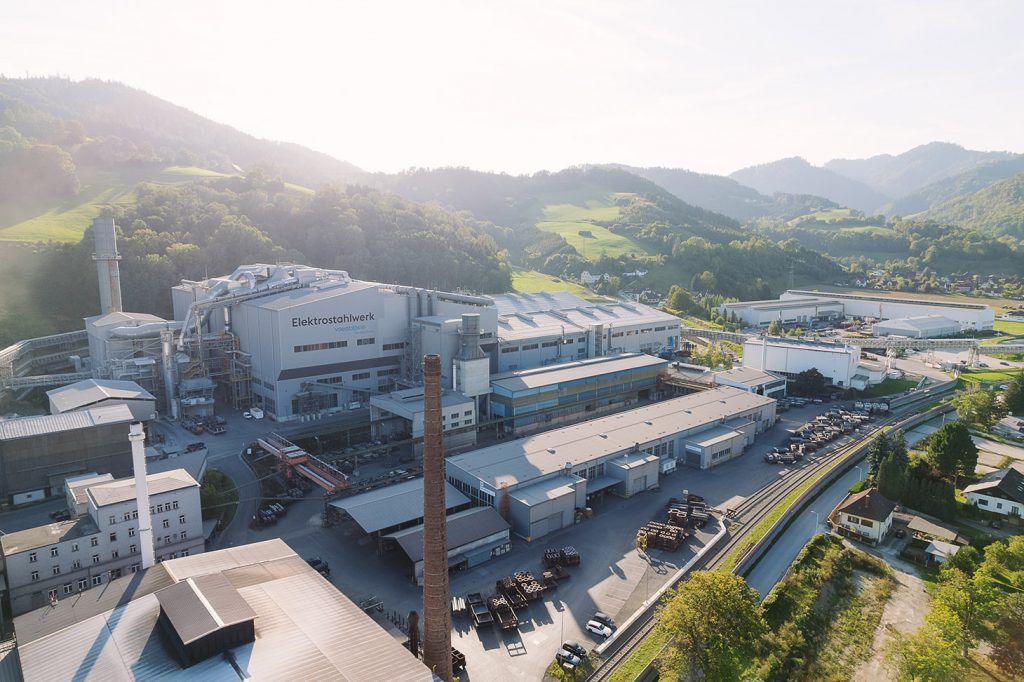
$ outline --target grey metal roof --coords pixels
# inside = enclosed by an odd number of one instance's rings
[[[748,410],[774,405],[773,399],[731,387],[719,387],[690,395],[595,419],[571,426],[501,443],[448,458],[448,462],[497,489],[503,484],[514,485],[528,482],[561,471],[567,462],[574,466],[629,450],[637,443],[644,443],[711,426]]]
[[[49,415],[0,420],[0,440],[10,440],[89,428],[100,425],[132,422],[133,416],[127,405],[119,404],[92,408],[87,410],[53,415]]]
[[[175,582],[221,572],[256,616],[257,640],[230,650],[251,680],[308,680],[428,682],[437,678],[365,613],[296,555],[281,539],[274,540],[167,561],[145,571],[112,581],[103,587],[85,591],[81,597],[60,600],[57,606],[36,610],[15,619],[23,671],[27,680],[191,680],[238,682],[239,676],[227,658],[216,655],[184,670],[156,627],[160,604],[155,592]]]
[[[507,532],[510,526],[492,506],[473,508],[447,516],[447,543],[449,552],[457,551],[466,545],[502,532]],[[423,525],[390,534],[386,537],[396,540],[403,551],[411,561],[417,562],[423,559]]]
[[[646,354],[635,354],[631,353],[552,365],[543,368],[519,371],[499,375],[492,379],[492,385],[501,387],[509,391],[516,391],[557,385],[574,380],[595,377],[614,372],[641,369],[658,369],[667,368],[668,361]]]
[[[161,609],[166,615],[182,643],[189,644],[222,628],[255,619],[256,614],[226,577],[219,572],[183,580],[160,590],[155,593]]]
[[[332,501],[329,505],[347,512],[368,534],[423,518],[423,478],[412,480]],[[451,509],[468,503],[470,499],[447,482],[445,488],[446,509]]]
[[[531,506],[562,497],[575,494],[573,483],[577,478],[555,477],[534,484],[513,490],[509,493],[509,497],[526,505]]]
[[[102,483],[89,487],[87,493],[97,507],[101,507],[137,499],[134,478],[123,478],[115,481]],[[192,487],[199,487],[198,483],[185,469],[179,469],[147,475],[147,482],[151,496],[159,494]]]
[[[424,411],[424,389],[420,387],[391,392],[385,395],[371,396],[370,401],[371,405],[380,408],[409,420],[414,419],[415,415]],[[459,407],[460,411],[465,406],[473,407],[474,401],[458,391],[442,391],[441,404],[442,408]]]
[[[897,303],[966,309],[985,310],[991,308],[986,305],[950,301],[946,299],[904,298],[896,296],[889,296],[878,294],[846,293],[829,291],[799,290],[793,289],[784,293],[797,296],[818,296],[843,300],[855,300],[882,303]]]
[[[749,386],[759,386],[775,382],[783,381],[781,377],[755,368],[738,366],[731,369],[718,372],[715,372],[716,379],[723,378]]]
[[[98,533],[98,529],[92,518],[86,515],[78,518],[44,525],[5,534],[0,539],[0,546],[6,556],[50,546],[65,541]]]
[[[915,331],[927,331],[944,330],[952,328],[960,330],[960,323],[942,315],[925,315],[900,318],[893,318],[874,324],[872,328],[884,329],[888,328]]]
[[[136,383],[131,381],[98,380],[89,379],[48,391],[47,395],[54,406],[61,412],[79,409],[107,399],[136,400],[148,400],[155,401],[155,397]]]
[[[376,287],[375,284],[356,280],[344,281],[339,279],[319,282],[307,287],[276,293],[271,289],[266,296],[247,301],[243,305],[272,310],[283,310],[359,291]],[[386,295],[394,293],[387,289],[381,289],[379,293]],[[365,311],[345,311],[355,313]]]

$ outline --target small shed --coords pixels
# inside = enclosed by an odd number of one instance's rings
[[[960,550],[959,546],[938,540],[934,540],[929,544],[925,550],[925,555],[926,563],[931,566],[936,566],[944,564],[948,558],[953,556]]]

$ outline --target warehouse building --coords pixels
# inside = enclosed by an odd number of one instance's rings
[[[627,497],[658,486],[661,460],[679,460],[703,469],[739,456],[757,435],[775,424],[775,400],[729,387],[721,387],[599,418],[575,425],[521,438],[448,458],[446,470],[449,483],[477,503],[506,511],[514,532],[530,541],[573,523],[576,510],[587,506],[588,498],[606,492]],[[705,436],[713,433],[714,443]]]
[[[365,534],[381,536],[401,530],[421,525],[423,521],[423,478],[411,480],[331,501],[328,505],[341,514],[342,519],[351,519]],[[469,508],[471,504],[470,499],[451,485],[447,485],[445,495],[446,508],[449,514]]]
[[[817,369],[833,386],[860,390],[884,380],[887,371],[883,365],[861,362],[860,357],[860,348],[852,346],[841,346],[829,343],[772,337],[751,337],[744,342],[743,366],[790,378],[809,369]]]
[[[468,570],[511,551],[510,526],[493,507],[475,507],[448,515],[446,519],[449,571]],[[419,586],[423,583],[423,524],[386,535],[383,539],[385,547],[397,546],[412,565],[411,576]]]
[[[8,594],[13,614],[17,615],[95,587],[100,587],[121,576],[136,573],[141,567],[135,478],[113,479],[107,474],[68,481],[69,508],[78,515],[74,518],[0,536]],[[204,546],[199,484],[183,468],[147,476],[150,497],[155,555],[160,560],[201,553]]]
[[[937,300],[891,297],[866,294],[790,290],[785,292],[776,300],[747,301],[722,304],[718,309],[724,314],[734,313],[745,325],[766,328],[775,320],[787,327],[814,327],[832,324],[841,319],[886,320],[939,315],[950,319],[958,325],[957,332],[965,329],[978,330],[992,329],[995,317],[993,309],[986,305]]]
[[[63,414],[0,420],[0,498],[5,504],[18,505],[37,501],[63,493],[65,478],[91,472],[110,473],[116,476],[126,476],[132,473],[131,449],[128,435],[133,416],[128,406],[122,404],[97,407]]]
[[[775,399],[785,397],[786,393],[787,382],[785,378],[751,367],[741,366],[713,373],[713,382],[718,385],[729,386]]]
[[[592,418],[615,409],[655,397],[659,375],[666,370],[669,362],[647,354],[619,354],[605,357],[551,365],[543,368],[524,370],[496,375],[491,380],[490,415],[496,418],[505,418],[504,431],[520,434],[563,423],[570,423],[583,418]]]
[[[961,327],[958,322],[942,315],[926,315],[922,316],[890,319],[872,324],[872,335],[877,336],[900,336],[923,339],[953,336],[960,333]]]
[[[60,599],[56,605],[17,617],[14,622],[22,672],[25,680],[386,680],[398,682],[431,682],[437,679],[417,658],[278,538],[263,542],[165,561],[137,574],[116,579],[90,597]]]
[[[101,380],[89,379],[47,391],[51,414],[59,414],[84,410],[102,406],[124,404],[131,410],[134,421],[148,422],[156,418],[156,398],[137,383],[129,381]]]
[[[675,350],[679,345],[680,323],[679,318],[638,303],[611,302],[591,303],[567,292],[545,292],[533,294],[509,294],[491,297],[497,310],[497,352],[492,358],[491,372],[500,373],[622,353],[658,353]]]
[[[795,297],[788,300],[766,300],[724,303],[718,309],[724,314],[733,314],[747,326],[766,328],[773,322],[777,321],[787,328],[793,327],[810,328],[832,325],[845,317],[844,307],[841,302],[815,296]]]

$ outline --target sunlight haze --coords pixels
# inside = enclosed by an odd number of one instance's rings
[[[894,153],[937,139],[973,148],[1024,151],[1024,90],[1006,84],[1019,82],[1024,11],[1018,3],[783,3],[777,11],[750,3],[626,3],[592,2],[489,3],[216,3],[8,3],[0,30],[0,72],[12,77],[52,75],[120,81],[257,136],[303,144],[372,171],[453,165],[517,173],[602,162],[681,167],[718,174],[796,154],[820,164],[832,158]]]

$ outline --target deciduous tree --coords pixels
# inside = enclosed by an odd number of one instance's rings
[[[753,654],[757,644],[767,629],[757,592],[748,586],[742,578],[725,572],[695,572],[671,597],[663,609],[660,625],[671,638],[667,660],[669,666],[687,673],[694,672],[707,681],[722,681],[738,679],[744,660]]]

